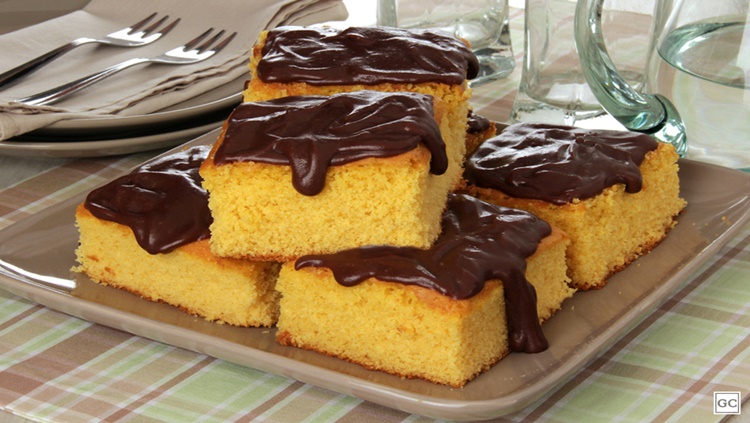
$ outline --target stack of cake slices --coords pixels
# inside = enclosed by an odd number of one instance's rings
[[[98,282],[124,289],[155,301],[162,301],[211,320],[243,326],[277,326],[277,340],[282,344],[312,350],[400,376],[460,387],[512,351],[538,353],[548,346],[541,327],[577,289],[592,286],[580,276],[573,246],[588,249],[582,234],[555,220],[534,209],[521,207],[526,200],[504,204],[504,187],[479,181],[478,173],[501,171],[485,169],[483,158],[500,155],[496,139],[493,125],[468,125],[472,115],[467,80],[477,72],[476,59],[464,42],[439,31],[386,28],[318,28],[284,27],[261,33],[254,50],[243,103],[233,110],[214,145],[181,151],[141,167],[90,194],[75,212],[80,234],[77,269]],[[647,143],[640,160],[620,154],[632,146],[613,146],[616,156],[646,170],[641,188],[605,188],[590,205],[576,198],[589,222],[608,212],[599,203],[643,213],[658,213],[662,238],[685,203],[670,189],[655,186],[677,181],[662,175],[676,171],[676,158]],[[624,261],[606,266],[608,275],[661,240],[657,233],[611,253]],[[674,194],[673,207],[636,208]],[[631,191],[655,191],[631,202]],[[467,144],[470,155],[464,181]],[[598,279],[593,285],[602,286],[607,275]],[[575,133],[571,128],[556,128],[564,133]],[[582,260],[607,260],[589,255]],[[635,233],[621,231],[624,239]]]

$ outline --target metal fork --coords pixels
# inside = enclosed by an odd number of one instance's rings
[[[56,102],[93,84],[132,66],[145,63],[153,63],[175,65],[182,65],[191,64],[203,61],[213,56],[229,44],[236,35],[236,31],[218,42],[226,31],[222,30],[199,46],[198,44],[214,30],[211,28],[184,45],[168,51],[158,56],[149,58],[133,58],[110,67],[104,70],[54,88],[16,101],[30,105],[44,105]]]
[[[170,31],[180,22],[179,18],[170,23],[159,31],[156,31],[168,20],[169,16],[165,16],[146,28],[145,26],[156,17],[158,13],[154,13],[130,27],[112,33],[99,38],[91,38],[85,37],[79,38],[1,74],[0,75],[0,87],[8,85],[29,74],[77,47],[85,44],[96,43],[122,47],[137,47],[146,45],[154,42]]]

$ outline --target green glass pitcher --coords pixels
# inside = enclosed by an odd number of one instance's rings
[[[681,155],[742,169],[750,169],[750,27],[747,22],[749,0],[659,0],[654,2],[654,26],[643,90],[637,91],[625,82],[613,64],[603,41],[601,18],[605,0],[578,0],[576,7],[575,28],[576,45],[586,82],[604,109],[628,129],[651,134],[659,140],[673,144]]]

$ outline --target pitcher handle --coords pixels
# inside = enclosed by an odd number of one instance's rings
[[[575,29],[575,37],[582,70],[586,81],[604,109],[628,129],[649,134],[658,140],[674,145],[679,155],[683,156],[687,151],[687,142],[685,126],[679,113],[670,100],[659,94],[645,94],[637,92],[620,76],[607,52],[602,33],[601,18],[604,0],[578,0],[576,6]]]

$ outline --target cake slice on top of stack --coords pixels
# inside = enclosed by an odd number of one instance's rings
[[[441,176],[449,165],[438,124],[443,118],[440,103],[429,96],[412,92],[396,93],[369,91],[357,91],[325,96],[295,96],[242,104],[232,114],[208,158],[201,167],[204,185],[210,194],[209,204],[213,217],[211,245],[215,254],[222,256],[290,260],[304,254],[325,253],[371,244],[410,245],[426,248],[436,239],[440,231],[440,219],[450,187]]]

